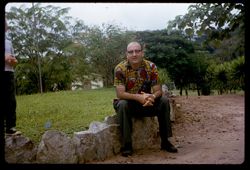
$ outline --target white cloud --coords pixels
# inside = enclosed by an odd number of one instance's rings
[[[55,6],[58,6],[62,8],[69,7],[71,8],[68,14],[74,18],[77,18],[83,20],[85,24],[90,25],[96,25],[101,26],[102,23],[114,23],[119,25],[128,29],[139,30],[152,30],[163,29],[167,27],[167,22],[174,19],[178,15],[183,15],[187,13],[187,7],[192,4],[184,3],[49,3]],[[6,11],[12,6],[19,6],[24,3],[8,3],[6,7]],[[44,5],[48,5],[48,3],[41,3]],[[24,4],[32,4],[30,3],[26,3]]]

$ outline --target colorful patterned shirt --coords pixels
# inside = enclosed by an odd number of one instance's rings
[[[158,84],[159,83],[158,78],[158,73],[156,65],[152,62],[145,59],[143,59],[141,66],[136,70],[133,69],[127,60],[123,61],[116,66],[114,72],[114,86],[123,85],[125,86],[126,90],[126,92],[132,93],[134,94],[143,92],[147,93],[151,93],[151,87]]]

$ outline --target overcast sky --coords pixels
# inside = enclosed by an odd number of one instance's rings
[[[130,30],[142,31],[143,30],[158,30],[163,29],[167,27],[167,22],[174,19],[178,15],[185,15],[188,11],[188,6],[192,4],[189,3],[49,3],[61,8],[70,7],[68,15],[73,17],[79,19],[83,20],[86,25],[96,25],[101,26],[102,23],[106,23],[115,24],[120,26],[125,27]],[[21,4],[25,4],[26,7],[30,7],[32,3],[7,3],[5,10],[9,11],[10,7],[13,6],[19,7]],[[41,3],[45,6],[49,4],[47,3]]]

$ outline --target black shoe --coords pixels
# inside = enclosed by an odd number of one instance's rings
[[[173,153],[177,153],[178,152],[177,148],[174,147],[174,145],[172,145],[168,140],[166,144],[162,144],[161,146],[161,150],[163,150]]]
[[[18,131],[13,127],[14,128],[6,129],[6,135],[20,135],[21,133],[22,132]]]
[[[132,150],[123,150],[122,152],[122,156],[126,157],[131,156],[132,156],[133,152]]]
[[[122,156],[127,157],[132,155],[133,153],[132,144],[130,143],[126,143],[122,149],[121,147],[121,150]]]

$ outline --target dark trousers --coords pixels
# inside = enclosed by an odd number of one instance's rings
[[[118,100],[114,106],[115,109],[118,115],[122,139],[122,143],[124,147],[127,143],[132,143],[132,117],[148,117],[157,116],[159,125],[159,128],[161,140],[161,144],[164,145],[168,139],[168,137],[171,137],[172,135],[171,123],[170,118],[170,107],[168,98],[165,96],[163,96],[156,99],[154,105],[152,106],[143,107],[141,103],[135,101],[129,100]]]
[[[6,130],[16,126],[16,100],[15,83],[14,72],[3,72],[3,81],[0,83],[2,83],[3,91],[3,111],[5,123]]]

